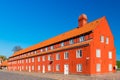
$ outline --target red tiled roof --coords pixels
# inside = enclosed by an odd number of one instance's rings
[[[6,60],[2,62],[1,66],[8,66],[8,61]]]
[[[78,36],[84,33],[91,31],[93,31],[96,27],[101,21],[103,18],[106,18],[104,17],[101,18],[92,22],[88,23],[83,26],[79,28],[75,28],[75,29],[69,31],[59,35],[47,40],[37,44],[24,49],[17,52],[12,55],[11,57],[21,54],[26,52],[40,48],[53,44],[67,39],[72,38],[76,36]]]

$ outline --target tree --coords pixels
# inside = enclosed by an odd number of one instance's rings
[[[120,67],[120,61],[117,61],[117,65],[119,69]]]
[[[23,49],[23,48],[20,47],[22,46],[15,46],[12,51],[14,52],[14,53]]]
[[[0,57],[3,61],[7,60],[7,57],[2,55],[0,55]]]

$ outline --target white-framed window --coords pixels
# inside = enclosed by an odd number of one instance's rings
[[[34,70],[34,66],[32,66],[32,70]]]
[[[52,51],[54,48],[53,44],[50,48],[51,48]]]
[[[76,58],[81,58],[82,56],[82,50],[76,50]]]
[[[109,64],[108,68],[110,72],[111,70],[112,72],[112,64]]]
[[[42,61],[45,61],[45,56],[42,56]]]
[[[110,50],[108,53],[108,58],[111,59],[112,59],[112,52]]]
[[[40,49],[41,52],[43,52],[43,49]]]
[[[22,66],[22,71],[24,68],[24,66]]]
[[[48,47],[46,47],[45,50],[48,51]]]
[[[31,59],[29,57],[29,63],[31,63]]]
[[[56,71],[59,71],[60,69],[60,65],[58,63],[56,66]]]
[[[19,65],[19,61],[18,59],[18,63]]]
[[[82,42],[84,41],[84,36],[80,36],[79,41]]]
[[[101,57],[101,50],[100,49],[96,49],[96,57],[99,58]]]
[[[48,55],[48,59],[50,62],[51,58],[51,55]]]
[[[35,54],[37,54],[37,51],[34,51]]]
[[[38,70],[40,70],[40,65],[38,65]]]
[[[40,62],[40,57],[38,57],[38,62]]]
[[[97,63],[99,64],[96,64],[96,72],[100,72],[101,70],[101,64]]]
[[[82,72],[82,64],[77,64],[76,67],[76,71],[78,72]]]
[[[26,63],[28,63],[28,59],[26,59]]]
[[[70,44],[74,44],[74,39],[70,39],[69,42]]]
[[[21,65],[21,61],[20,59],[20,63]]]
[[[26,66],[26,70],[28,70],[28,66]]]
[[[32,58],[32,62],[34,62],[34,58]]]
[[[60,60],[60,54],[58,52],[56,55],[56,60]]]
[[[24,63],[24,60],[22,60],[22,63]]]
[[[48,65],[48,71],[51,71],[51,65]]]
[[[68,52],[64,52],[64,59],[68,59],[69,55],[69,53]]]
[[[106,37],[106,44],[109,44],[109,37]]]
[[[64,42],[61,42],[61,47],[65,46],[64,45]]]
[[[102,34],[100,37],[100,42],[103,43],[104,43],[104,36]]]

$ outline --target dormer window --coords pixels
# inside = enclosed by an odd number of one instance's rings
[[[34,51],[35,54],[37,54],[37,51]]]
[[[48,51],[48,47],[46,47],[45,50]]]
[[[55,48],[54,47],[52,44],[51,49],[51,50]]]
[[[43,49],[39,50],[42,52],[43,52]]]
[[[74,39],[70,39],[69,43],[72,44],[74,44]]]
[[[83,42],[84,40],[84,36],[80,36],[80,39],[79,37],[80,42]]]
[[[65,46],[64,45],[64,42],[61,42],[61,47]]]

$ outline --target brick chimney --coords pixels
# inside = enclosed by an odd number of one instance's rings
[[[78,21],[78,26],[79,28],[85,25],[86,23],[87,25],[87,16],[84,14],[83,14],[79,16]]]

